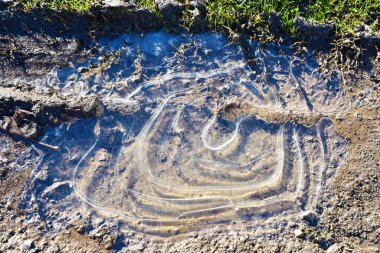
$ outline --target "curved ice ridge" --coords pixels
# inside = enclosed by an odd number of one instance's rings
[[[322,116],[316,125],[307,127],[301,124],[279,121],[280,117],[295,114],[307,117],[325,108],[318,101],[332,101],[320,90],[327,85],[317,69],[297,57],[258,48],[256,52],[257,69],[251,70],[244,60],[231,60],[241,56],[241,51],[224,44],[223,49],[228,51],[228,57],[207,58],[203,64],[204,69],[185,67],[198,64],[197,48],[192,56],[187,56],[184,66],[178,64],[181,54],[178,50],[172,55],[168,55],[159,61],[153,59],[154,64],[162,63],[159,67],[155,65],[140,66],[145,59],[143,54],[132,61],[125,55],[118,59],[118,65],[126,57],[124,64],[136,71],[125,76],[113,73],[112,65],[98,75],[101,85],[86,75],[68,76],[62,87],[65,92],[71,92],[78,88],[86,93],[95,92],[106,102],[116,101],[121,104],[138,103],[139,111],[127,116],[106,111],[102,118],[88,122],[78,121],[66,130],[66,137],[56,137],[65,146],[61,154],[48,156],[39,167],[48,166],[54,176],[67,174],[66,168],[71,169],[71,182],[73,191],[84,206],[97,211],[98,215],[115,217],[128,222],[127,226],[142,231],[163,235],[186,231],[224,222],[246,221],[264,225],[271,219],[276,220],[296,218],[301,213],[307,210],[315,210],[321,195],[325,194],[327,171],[332,160],[339,161],[338,152],[344,153],[344,148],[331,148],[334,142],[344,142],[336,132],[330,120]],[[53,189],[46,186],[44,193]],[[45,203],[46,206],[61,205]],[[141,76],[136,69],[142,72]]]

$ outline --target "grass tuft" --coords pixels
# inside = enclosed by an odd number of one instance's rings
[[[372,27],[376,28],[376,23],[378,23],[378,16],[376,19],[375,15],[380,15],[380,0],[321,0],[317,0],[314,4],[308,6],[304,15],[308,19],[324,23],[329,22],[333,22],[335,26],[337,33],[341,34],[345,32],[352,32],[356,26],[366,22]]]
[[[337,34],[341,35],[347,32],[352,32],[356,26],[365,22],[373,27],[378,29],[380,8],[380,0],[316,0],[312,1],[298,0],[210,0],[206,3],[206,7],[208,14],[207,18],[210,24],[214,27],[227,27],[236,31],[240,29],[239,25],[245,22],[249,22],[255,26],[262,26],[265,22],[260,17],[262,13],[269,14],[274,11],[280,14],[285,30],[292,35],[296,35],[297,27],[294,26],[296,16],[301,16],[307,19],[323,23],[330,22],[334,24]]]
[[[161,13],[158,8],[154,0],[135,0],[136,5],[141,8],[148,9],[152,11],[152,13],[159,17],[163,16],[161,14]]]
[[[46,6],[47,8],[61,10],[65,10],[69,11],[82,13],[84,12],[88,12],[91,7],[91,4],[95,1],[93,0],[22,0],[21,3],[25,10],[28,11],[42,6]]]

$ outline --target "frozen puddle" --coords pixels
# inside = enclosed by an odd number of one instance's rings
[[[30,210],[29,220],[44,219],[51,230],[57,230],[89,214],[99,217],[122,229],[128,229],[165,236],[193,230],[207,229],[222,224],[230,225],[229,229],[243,230],[250,227],[269,227],[281,222],[299,219],[301,213],[321,208],[331,196],[330,182],[338,167],[342,164],[347,148],[346,142],[336,131],[329,117],[346,106],[341,94],[338,75],[322,76],[317,63],[309,56],[296,56],[291,48],[272,45],[262,46],[252,42],[251,47],[255,54],[255,69],[249,69],[240,47],[219,34],[208,34],[180,36],[158,32],[143,35],[126,35],[113,40],[100,40],[97,48],[90,51],[87,59],[78,59],[66,68],[52,70],[41,89],[50,86],[61,89],[65,93],[76,93],[81,96],[96,93],[105,105],[104,113],[99,119],[79,120],[50,130],[43,139],[47,143],[60,146],[60,150],[45,152],[35,169],[29,189],[25,189],[25,200],[21,204]]]

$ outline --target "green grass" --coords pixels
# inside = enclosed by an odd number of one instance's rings
[[[374,16],[380,14],[380,0],[319,0],[309,1],[309,5],[306,0],[209,0],[206,5],[208,21],[215,27],[226,27],[236,31],[241,30],[240,23],[249,22],[257,27],[265,25],[265,20],[262,20],[261,12],[268,14],[274,11],[280,13],[285,30],[292,35],[296,35],[297,27],[294,26],[295,19],[298,15],[306,18],[306,19],[324,23],[329,22],[333,22],[337,33],[342,34],[346,32],[351,32],[359,24],[365,21],[378,30],[378,21]]]
[[[135,0],[136,5],[140,8],[143,8],[151,10],[153,14],[160,18],[162,18],[162,14],[158,8],[154,0]]]
[[[239,33],[243,31],[241,25],[249,23],[258,30],[263,31],[267,31],[268,25],[267,18],[263,14],[269,14],[274,11],[279,13],[286,32],[292,35],[297,35],[297,27],[294,25],[296,16],[301,16],[309,20],[325,23],[330,22],[334,24],[337,34],[342,35],[348,32],[352,32],[357,25],[365,22],[377,30],[379,29],[380,0],[208,0],[205,4],[207,12],[207,19],[211,27],[224,29],[235,33]],[[98,0],[20,0],[26,10],[29,10],[43,5],[53,9],[62,9],[77,12],[85,12],[89,10],[92,3]],[[162,16],[153,0],[135,0],[138,7],[150,9],[156,15],[160,17]],[[192,25],[192,15],[189,9],[189,0],[178,0],[185,5],[185,10],[183,14],[183,24],[185,28]]]
[[[256,26],[261,26],[266,22],[262,18],[261,13],[266,13],[268,14],[273,11],[279,12],[282,16],[282,20],[285,27],[289,33],[293,31],[294,18],[299,12],[296,1],[282,0],[248,0],[244,1],[234,0],[211,0],[206,4],[207,13],[207,17],[210,23],[211,24],[216,27],[227,27],[233,30],[241,30],[240,23],[249,22]]]
[[[317,0],[314,4],[309,6],[305,14],[306,18],[320,22],[326,23],[327,22],[334,22],[336,29],[338,33],[346,32],[346,31],[350,32],[358,25],[362,23],[367,19],[369,24],[376,29],[378,20],[374,18],[371,19],[370,14],[373,13],[377,13],[378,16],[380,12],[380,0],[365,0],[361,1],[355,0],[336,0],[332,1],[324,0]]]
[[[156,8],[155,2],[152,0],[136,0],[137,7],[138,6],[142,8],[146,8],[149,9]]]
[[[44,5],[45,6],[51,9],[65,10],[69,11],[82,13],[85,12],[89,11],[90,8],[92,3],[96,1],[92,0],[21,0],[22,6],[23,6],[25,10],[29,11],[33,9]]]

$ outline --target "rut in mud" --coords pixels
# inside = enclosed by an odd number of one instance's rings
[[[99,40],[97,47],[88,54],[88,58],[78,59],[68,67],[53,69],[42,86],[35,87],[42,90],[57,89],[65,95],[87,96],[95,93],[105,108],[101,117],[84,120],[75,120],[49,129],[41,141],[60,147],[59,151],[41,149],[32,145],[29,150],[35,164],[29,186],[25,187],[20,207],[27,209],[29,223],[39,219],[45,220],[50,231],[60,231],[83,214],[92,213],[124,231],[134,230],[160,236],[176,235],[186,231],[207,230],[224,223],[230,229],[243,232],[254,227],[257,234],[282,224],[299,220],[305,212],[317,212],[332,197],[331,182],[338,168],[343,164],[348,145],[346,140],[337,133],[330,119],[349,106],[340,87],[339,72],[322,75],[317,63],[309,54],[297,55],[290,46],[262,45],[252,41],[248,45],[255,55],[255,70],[249,67],[239,46],[230,42],[222,34],[206,34],[181,36],[157,32],[142,36],[133,34],[110,40]]]

